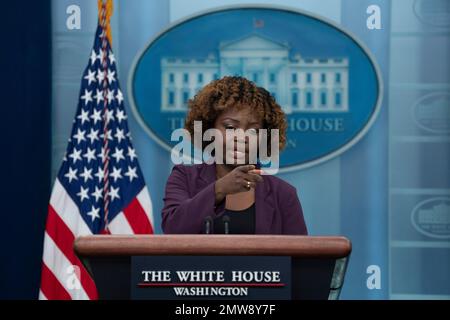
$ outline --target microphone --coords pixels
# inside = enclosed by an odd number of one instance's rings
[[[222,218],[222,221],[224,225],[224,234],[229,234],[229,230],[230,218],[228,215],[224,215]]]
[[[205,234],[211,234],[211,231],[213,227],[213,218],[211,216],[207,216],[204,220],[205,228]]]

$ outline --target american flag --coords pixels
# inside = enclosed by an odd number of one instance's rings
[[[139,166],[128,128],[123,95],[117,79],[116,62],[103,24],[99,22],[93,48],[88,65],[83,74],[77,111],[67,149],[53,188],[49,204],[44,243],[41,283],[39,299],[97,299],[97,291],[93,281],[73,251],[73,242],[77,236],[96,234],[146,234],[153,233],[152,203]]]

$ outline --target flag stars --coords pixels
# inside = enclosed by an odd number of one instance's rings
[[[118,101],[119,105],[121,104],[124,99],[123,95],[120,89],[118,89],[117,92],[116,98]]]
[[[100,84],[102,83],[105,78],[105,72],[99,69],[97,71],[97,79]]]
[[[102,189],[97,187],[96,185],[95,187],[95,191],[91,194],[95,199],[96,203],[97,202],[102,198]]]
[[[86,199],[89,199],[88,192],[89,192],[89,188],[84,189],[81,185],[80,190],[81,191],[77,193],[77,196],[81,197],[80,198],[80,202],[84,202],[82,201]]]
[[[115,182],[119,179],[123,178],[121,174],[122,169],[120,168],[113,167],[113,171],[114,172],[110,173],[110,176],[114,179],[114,183]]]
[[[114,121],[114,110],[110,109],[109,108],[106,112],[106,116],[108,124],[110,121]]]
[[[81,109],[81,114],[77,116],[78,117],[76,118],[81,120],[81,124],[84,124],[84,122],[89,121],[89,111],[85,111],[84,109]]]
[[[116,115],[117,120],[119,123],[119,125],[122,121],[127,119],[127,115],[126,117],[124,110],[117,110]]]
[[[94,97],[96,100],[96,104],[99,105],[101,101],[105,100],[104,99],[103,95],[103,91],[102,91],[98,89],[96,89],[96,93]]]
[[[95,153],[95,149],[90,149],[88,146],[86,153],[82,156],[85,157],[87,159],[87,163],[89,164],[91,160],[95,160],[96,158]]]
[[[136,150],[131,147],[128,147],[128,152],[127,154],[131,161],[135,160],[133,159],[136,158],[137,158],[137,156],[135,151]]]
[[[127,201],[133,196],[126,188],[133,184],[140,185],[142,178],[138,164],[136,152],[130,143],[131,139],[126,123],[128,118],[124,106],[124,94],[119,88],[119,77],[116,68],[116,59],[111,48],[99,49],[97,41],[95,49],[91,51],[89,64],[82,76],[82,88],[79,95],[79,109],[74,121],[74,127],[69,140],[69,148],[64,158],[65,162],[60,176],[71,196],[75,200],[89,225],[98,223],[103,221],[103,202],[106,197],[115,204]],[[111,210],[116,210],[114,204]],[[109,187],[104,186],[105,181]],[[108,169],[104,169],[108,163]]]
[[[102,182],[102,181],[104,177],[104,173],[103,169],[99,167],[97,173],[93,174],[98,178],[99,183]]]
[[[119,191],[119,187],[117,188],[113,188],[115,187],[111,186],[111,190],[108,193],[109,197],[110,195],[111,201],[114,201],[115,198],[120,199],[120,197],[118,193]]]
[[[83,131],[78,128],[77,131],[77,132],[74,136],[73,134],[73,138],[77,140],[77,144],[80,144],[81,141],[86,141],[85,135],[86,131]]]
[[[82,150],[77,150],[75,147],[70,155],[69,153],[69,158],[71,158],[74,165],[79,159],[81,161],[82,160],[81,155]]]
[[[101,157],[102,162],[104,162],[107,156],[107,155],[106,151],[104,147],[102,147],[101,152],[97,155],[100,159]]]
[[[69,167],[69,172],[64,175],[67,179],[68,178],[70,184],[72,181],[73,180],[78,180],[77,173],[78,169],[73,169]]]
[[[110,69],[109,70],[108,68],[107,77],[109,84],[112,84],[115,80],[116,82],[115,75],[115,71],[113,71]]]
[[[125,158],[123,154],[123,151],[125,150],[116,147],[115,150],[115,151],[112,155],[113,158],[115,158],[115,161],[118,162],[122,159],[125,160]]]
[[[88,213],[87,211],[87,215],[91,217],[91,222],[95,222],[93,221],[98,218],[99,219],[100,219],[100,215],[99,214],[100,208],[96,208],[93,206],[91,206],[91,209]]]
[[[82,96],[81,97],[82,100],[84,100],[84,104],[86,107],[88,103],[93,101],[92,96],[92,91],[90,91],[86,89],[84,91],[84,95]]]
[[[83,78],[86,79],[88,81],[88,85],[91,85],[92,82],[96,82],[95,77],[95,71],[90,71],[92,70],[88,69],[88,74]]]
[[[83,173],[80,173],[80,175],[84,180],[85,184],[89,179],[93,179],[92,176],[92,169],[87,169],[87,167],[84,167],[83,169]]]
[[[124,94],[119,88],[119,78],[116,59],[110,47],[100,49],[101,43],[96,39],[95,48],[91,51],[89,64],[82,76],[78,112],[73,119],[73,129],[70,135],[68,150],[64,156],[64,162],[58,178],[63,184],[70,197],[74,200],[84,218],[93,232],[97,232],[98,224],[102,224],[105,212],[103,206],[108,199],[112,204],[110,211],[112,215],[124,210],[123,206],[132,199],[145,183],[138,165],[136,152],[131,143],[131,139],[127,124],[127,117],[124,105]]]
[[[111,102],[114,101],[114,93],[113,91],[108,89],[107,96],[108,104],[109,104],[113,103]]]
[[[94,108],[92,115],[90,116],[93,121],[94,121],[94,125],[98,122],[96,121],[100,121],[102,120],[101,115],[101,110],[95,110]]]
[[[88,133],[87,138],[89,138],[91,144],[95,143],[94,142],[94,141],[99,140],[98,135],[99,130],[95,130],[92,128],[91,127],[89,134]]]
[[[137,167],[133,168],[129,166],[128,165],[128,170],[124,175],[128,177],[130,182],[135,178],[137,179],[138,177],[137,172],[136,174]]]
[[[111,50],[109,53],[108,59],[109,57],[110,63],[111,65],[115,63],[116,59],[115,61],[115,57],[113,53],[112,52]]]
[[[122,129],[117,128],[116,131],[115,135],[114,136],[118,141],[119,144],[123,139],[124,141],[125,137],[124,130]]]
[[[97,61],[97,55],[95,51],[96,50],[92,50],[90,58],[92,66],[93,64],[94,66],[96,59]]]
[[[100,48],[99,53],[97,57],[101,63],[102,61],[103,63],[103,59],[105,58],[105,52],[101,49]]]
[[[111,129],[107,130],[106,135],[106,137],[107,139],[112,141],[113,139],[112,135],[112,131]],[[103,140],[105,138],[105,134],[101,134],[100,136]]]

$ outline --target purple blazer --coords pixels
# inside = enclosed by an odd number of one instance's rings
[[[162,228],[165,234],[197,234],[204,233],[204,221],[207,216],[216,217],[224,213],[225,200],[215,207],[215,185],[216,177],[215,164],[200,164],[191,166],[181,165],[174,166],[166,184],[164,203],[164,207],[162,211]],[[284,181],[272,175],[263,175],[263,182],[257,184],[255,190],[255,217],[256,221],[255,234],[279,234],[306,235],[307,231],[300,202],[297,195],[296,188]]]

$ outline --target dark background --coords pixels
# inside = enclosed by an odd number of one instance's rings
[[[50,173],[51,159],[51,11],[50,0],[38,1],[6,1],[2,5],[3,16],[1,20],[2,46],[0,51],[1,71],[0,97],[1,119],[0,131],[1,135],[0,178],[1,198],[0,275],[0,299],[37,299],[39,289],[42,248],[47,207],[51,189]]]

